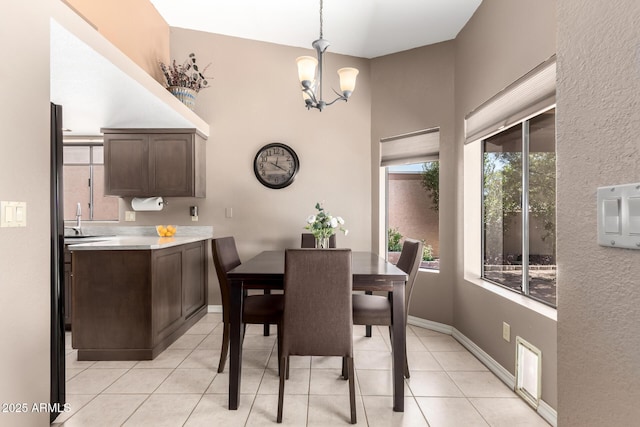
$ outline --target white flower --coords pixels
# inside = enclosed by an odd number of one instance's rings
[[[350,230],[346,229],[345,228],[344,233],[345,236],[348,235],[349,231]]]
[[[336,228],[338,226],[338,222],[337,218],[331,218],[330,220],[330,224],[332,228]]]
[[[340,225],[344,225],[345,222],[342,217],[339,216],[336,218],[338,222]]]
[[[316,220],[316,216],[314,215],[310,215],[307,219],[307,223],[309,224],[313,224]]]

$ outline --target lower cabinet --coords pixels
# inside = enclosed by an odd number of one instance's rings
[[[73,325],[72,344],[78,351],[78,360],[136,360],[153,359],[207,313],[207,254],[205,241],[154,250],[131,250],[73,251],[73,308],[72,319]]]

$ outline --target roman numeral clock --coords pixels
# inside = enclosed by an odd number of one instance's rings
[[[279,189],[289,186],[294,180],[299,168],[299,160],[297,155],[291,147],[281,143],[270,143],[259,149],[255,157],[253,165],[255,175],[259,182],[268,188]]]

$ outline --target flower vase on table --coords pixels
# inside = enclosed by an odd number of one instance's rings
[[[330,248],[330,237],[336,233],[336,229],[344,232],[346,236],[349,232],[343,226],[345,222],[341,217],[337,216],[335,217],[325,211],[320,203],[316,203],[315,207],[318,211],[318,213],[314,215],[310,215],[307,219],[307,224],[304,228],[310,231],[315,236],[315,248]]]
[[[329,245],[329,241],[330,241],[329,237],[319,236],[321,237],[315,237],[315,248],[320,249],[326,249],[330,247]]]

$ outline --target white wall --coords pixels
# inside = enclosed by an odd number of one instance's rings
[[[0,49],[3,59],[0,63],[0,74],[3,82],[0,126],[2,130],[0,164],[0,201],[23,201],[27,203],[27,228],[0,228],[0,341],[2,348],[0,352],[0,403],[27,403],[30,410],[33,403],[49,402],[50,285],[49,166],[50,135],[49,128],[49,5],[51,0],[38,0],[30,2],[14,2],[3,6],[0,15]],[[49,413],[8,414],[0,412],[0,425],[13,426],[48,425]]]
[[[636,0],[622,0],[615,3],[596,1],[563,0],[558,2],[557,144],[558,148],[558,297],[558,350],[559,424],[565,426],[629,426],[638,424],[640,417],[640,354],[640,252],[598,246],[596,236],[596,189],[601,186],[640,182],[640,31],[640,3]]]

